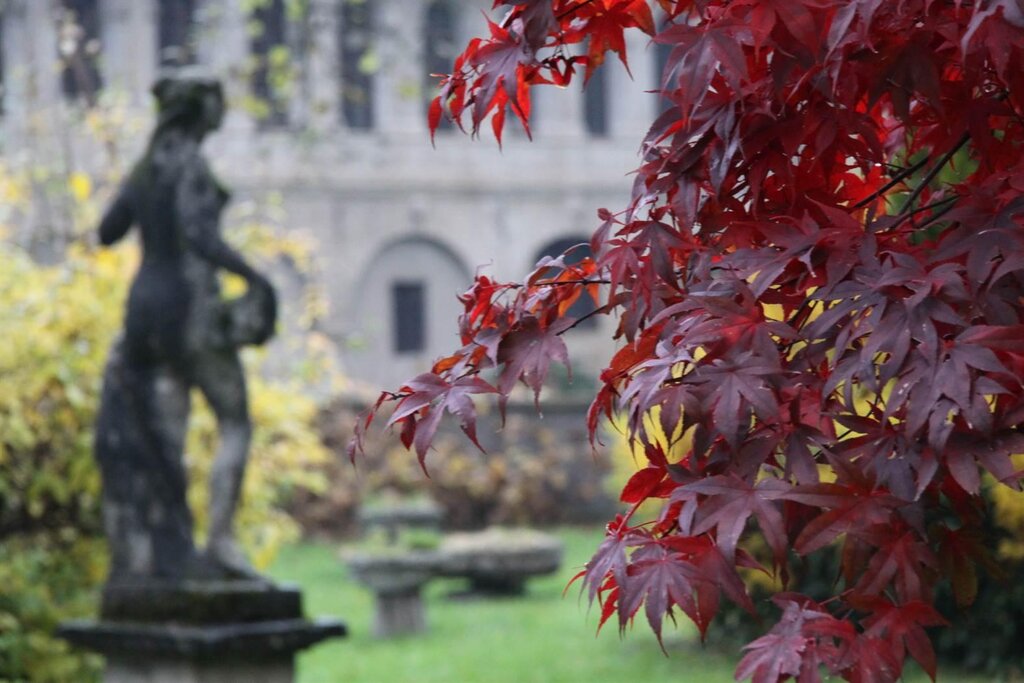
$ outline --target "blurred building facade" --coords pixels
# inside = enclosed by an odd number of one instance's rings
[[[427,368],[434,358],[457,347],[458,295],[479,269],[499,279],[520,279],[544,255],[586,240],[598,224],[596,208],[621,209],[627,200],[640,139],[657,112],[658,51],[641,35],[629,45],[632,76],[612,62],[586,89],[535,89],[532,143],[509,120],[503,151],[486,135],[475,141],[450,126],[440,131],[432,148],[426,126],[426,104],[437,79],[430,74],[447,71],[461,46],[487,29],[480,11],[490,11],[491,0],[3,0],[1,31],[3,156],[62,154],[75,167],[108,162],[110,152],[93,138],[52,134],[91,125],[85,112],[99,100],[119,102],[138,119],[126,118],[112,134],[127,141],[121,161],[134,159],[152,121],[149,87],[158,76],[188,65],[223,79],[231,108],[222,131],[211,138],[208,151],[215,168],[238,199],[280,196],[287,229],[311,233],[317,243],[318,272],[331,306],[320,325],[340,347],[346,373],[374,385],[393,385]],[[569,344],[583,377],[596,372],[609,347],[610,320],[575,329]],[[52,218],[38,212],[26,219],[28,234]]]

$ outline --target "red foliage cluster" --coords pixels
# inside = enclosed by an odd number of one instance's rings
[[[569,265],[562,258],[544,261],[524,283],[498,283],[481,276],[463,297],[462,348],[378,403],[397,403],[390,420],[423,461],[443,412],[452,413],[475,441],[472,393],[496,393],[503,402],[520,380],[539,392],[552,361],[568,362],[561,335],[576,324],[566,313],[579,296],[594,297],[598,314],[616,315],[621,346],[605,370],[589,416],[592,435],[603,415],[627,414],[630,438],[645,449],[649,464],[631,479],[622,496],[634,509],[648,498],[665,499],[664,513],[654,525],[630,525],[631,512],[615,520],[582,577],[591,598],[626,625],[641,608],[656,634],[676,606],[704,630],[724,597],[751,608],[739,568],[761,566],[741,542],[756,529],[770,553],[769,569],[785,580],[788,561],[840,544],[843,570],[832,597],[821,603],[789,592],[775,597],[782,616],[766,635],[749,644],[735,675],[759,682],[819,680],[822,670],[851,681],[893,681],[909,653],[934,678],[936,657],[924,628],[944,623],[932,605],[936,584],[950,580],[962,605],[972,601],[976,565],[989,563],[981,536],[984,478],[1019,487],[1011,454],[1024,452],[1024,6],[1021,0],[508,0],[504,18],[460,55],[431,110],[432,127],[443,113],[478,130],[489,117],[499,142],[506,110],[528,124],[530,85],[568,82],[599,67],[609,50],[626,62],[623,31],[636,28],[671,47],[661,92],[667,107],[644,138],[630,204],[617,214],[602,209],[588,259]],[[495,384],[479,376],[493,368]]]

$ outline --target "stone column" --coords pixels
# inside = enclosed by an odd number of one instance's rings
[[[5,124],[13,135],[8,136],[8,140],[21,140],[32,116],[57,105],[61,99],[56,24],[56,5],[48,0],[9,0],[3,14],[3,53],[5,94],[4,98]]]
[[[309,5],[309,52],[307,62],[309,71],[307,75],[310,99],[309,124],[315,130],[321,132],[331,131],[337,128],[340,120],[339,103],[339,87],[340,76],[338,67],[339,61],[338,47],[339,43],[338,0],[310,0]]]
[[[535,114],[531,119],[531,123],[537,134],[545,139],[564,138],[579,140],[585,136],[584,113],[583,73],[581,69],[567,88],[555,88],[551,86],[540,86],[532,89],[532,95],[535,100]],[[513,125],[512,121],[507,121],[506,125]],[[518,121],[513,124],[518,127]]]
[[[564,89],[551,86],[539,86],[532,89],[532,95],[534,99],[534,115],[530,118],[535,134],[545,139],[567,139],[575,143],[587,137],[585,119],[584,68],[578,68],[570,85]],[[582,54],[582,50],[578,46],[569,48],[576,54]],[[481,23],[478,27],[478,35],[483,35],[484,28]],[[510,112],[505,126],[509,126],[512,117]],[[515,123],[514,128],[519,129],[519,124]]]
[[[156,0],[101,0],[100,11],[101,69],[104,86],[127,94],[132,106],[149,106],[149,90],[156,76],[159,13]]]
[[[247,24],[248,19],[242,2],[235,0],[202,0],[197,17],[198,31],[197,49],[199,63],[208,69],[223,82],[229,105],[223,129],[229,138],[244,138],[245,134],[255,129],[255,122],[242,104],[250,95],[250,42]]]
[[[5,88],[3,126],[5,159],[14,169],[31,171],[31,201],[19,223],[19,227],[12,239],[30,250],[37,258],[48,259],[55,258],[67,235],[70,219],[64,194],[52,192],[53,185],[47,182],[47,174],[60,172],[66,160],[66,145],[70,135],[62,99],[57,23],[59,4],[54,0],[9,0],[3,11],[3,55]]]
[[[657,96],[646,92],[656,87],[655,69],[653,47],[649,47],[650,37],[639,31],[627,32],[627,52],[632,78],[621,65],[609,64],[608,82],[609,104],[609,134],[613,137],[622,137],[636,141],[637,146],[654,119]],[[607,60],[618,59],[614,55],[609,55]]]
[[[421,94],[423,80],[421,66],[424,14],[424,3],[406,0],[374,0],[377,14],[375,32],[376,48],[381,67],[375,77],[375,128],[386,135],[407,135],[422,139],[427,129]]]

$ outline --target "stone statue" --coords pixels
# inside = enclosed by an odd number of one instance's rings
[[[103,590],[98,620],[64,621],[56,632],[73,644],[104,655],[107,683],[294,681],[294,653],[327,638],[345,636],[346,624],[334,618],[304,619],[299,588],[277,585],[254,573],[235,543],[232,524],[246,463],[251,431],[244,375],[238,353],[241,346],[266,342],[275,327],[276,299],[271,284],[220,238],[219,220],[229,195],[213,176],[199,149],[206,135],[220,125],[225,106],[219,82],[197,78],[163,79],[154,86],[160,116],[147,148],[100,223],[100,241],[109,245],[124,237],[134,224],[140,229],[143,257],[129,294],[124,331],[107,360],[94,449],[102,473],[104,523],[111,551],[110,575]],[[200,389],[216,414],[220,441],[210,477],[209,539],[201,552],[195,546],[183,457],[191,387]],[[249,284],[245,296],[224,301],[217,276],[222,270],[242,276]]]
[[[124,182],[99,227],[100,241],[107,246],[123,238],[133,225],[139,227],[143,257],[128,298],[124,332],[112,350],[105,373],[95,447],[104,483],[104,524],[110,543],[112,560],[109,584],[257,577],[234,542],[233,523],[249,449],[251,432],[245,380],[239,357],[240,346],[264,343],[274,331],[277,301],[271,284],[220,237],[220,217],[230,195],[213,175],[200,149],[206,135],[219,127],[226,107],[219,82],[200,78],[163,78],[152,88],[158,104],[158,121],[144,155]],[[201,390],[217,417],[219,444],[211,472],[208,542],[202,551],[195,549],[192,517],[187,502],[183,454],[192,386]],[[246,295],[233,300],[223,300],[218,282],[219,270],[239,275],[249,283]]]

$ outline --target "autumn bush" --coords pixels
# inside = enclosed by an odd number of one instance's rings
[[[335,537],[357,534],[359,506],[385,498],[430,498],[442,508],[447,529],[476,529],[495,524],[538,525],[599,522],[615,507],[605,481],[612,471],[612,461],[606,454],[594,458],[586,444],[585,427],[582,422],[586,406],[572,405],[551,406],[543,420],[538,420],[531,406],[511,406],[509,417],[499,437],[493,437],[486,454],[468,447],[456,432],[444,429],[433,444],[431,477],[426,478],[416,461],[406,457],[400,446],[385,438],[373,438],[366,446],[375,456],[357,461],[354,468],[344,452],[352,433],[351,427],[360,408],[350,401],[337,401],[322,413],[321,430],[334,458],[323,470],[330,485],[320,493],[304,492],[295,498],[292,511],[308,533]],[[496,414],[487,418],[496,425]]]
[[[642,31],[667,52],[659,94],[664,108],[642,140],[628,205],[600,209],[587,260],[545,259],[523,282],[499,282],[482,273],[462,298],[461,347],[381,399],[359,424],[353,454],[377,413],[389,406],[388,423],[423,462],[445,413],[476,443],[475,400],[494,395],[500,408],[521,382],[539,394],[553,363],[567,364],[574,301],[593,297],[595,312],[616,317],[617,350],[604,370],[588,418],[593,440],[603,419],[625,414],[629,436],[649,461],[621,491],[626,510],[609,524],[607,537],[581,576],[585,593],[624,629],[640,612],[660,639],[663,619],[681,610],[704,634],[725,599],[754,613],[745,570],[761,571],[779,582],[766,630],[744,648],[736,679],[820,681],[825,674],[853,681],[896,681],[909,656],[934,678],[936,661],[930,630],[960,617],[937,602],[946,589],[960,609],[978,599],[975,577],[993,565],[992,501],[981,493],[985,480],[1019,498],[1021,473],[1011,456],[1024,451],[1024,11],[1018,0],[657,0],[496,0],[503,15],[457,57],[428,113],[432,130],[445,115],[476,134],[488,122],[499,142],[508,113],[528,128],[532,86],[584,82],[611,54],[627,62],[624,31]],[[838,544],[841,574],[822,597],[799,594],[788,584],[798,564],[830,554]],[[652,498],[665,503],[654,524],[633,519],[636,510]],[[762,561],[744,548],[753,538],[767,551]]]
[[[59,620],[94,613],[96,591],[106,572],[106,556],[100,520],[100,480],[92,455],[93,430],[105,357],[120,327],[124,300],[139,255],[134,247],[98,251],[77,240],[51,264],[41,264],[9,242],[0,242],[0,386],[0,680],[62,683],[93,680],[98,674],[98,658],[75,652],[51,635]],[[261,354],[252,352],[243,358],[250,371],[250,401],[255,430],[239,523],[240,536],[258,566],[265,566],[282,543],[297,538],[300,529],[285,510],[287,500],[298,490],[320,490],[326,485],[318,467],[328,457],[315,427],[319,408],[301,379],[266,379],[260,376]],[[191,481],[190,494],[200,531],[206,521],[206,476],[215,446],[215,422],[208,408],[197,401],[186,457]],[[267,228],[249,224],[232,236],[265,259],[299,249],[274,237]],[[70,190],[71,201],[92,201],[90,186]]]

